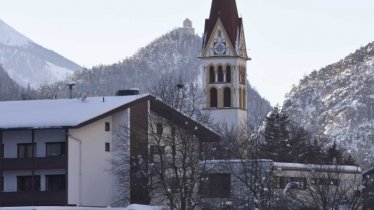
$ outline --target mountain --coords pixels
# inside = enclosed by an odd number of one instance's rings
[[[325,137],[329,144],[336,143],[353,155],[358,162],[365,167],[374,166],[374,63],[374,42],[373,42],[351,54],[342,60],[312,73],[301,80],[299,85],[294,87],[288,95],[284,103],[283,108],[288,112],[292,119],[313,133],[317,137]]]
[[[107,95],[113,95],[116,91],[121,89],[138,88],[143,92],[147,92],[164,77],[171,76],[183,79],[183,83],[189,83],[201,80],[201,64],[197,57],[201,54],[202,38],[196,35],[191,31],[180,28],[172,31],[158,38],[132,56],[112,65],[102,65],[98,66],[78,72],[73,76],[73,80],[76,84],[74,91],[76,95],[98,96]],[[250,86],[248,91],[249,109],[249,120],[253,123],[253,127],[259,125],[268,112],[271,110],[270,103],[264,99],[253,89]],[[68,97],[68,88],[61,82],[52,85],[46,86],[42,88],[42,93],[50,97]]]
[[[1,64],[0,65],[0,101],[19,100],[24,99],[22,100],[29,99],[40,97],[37,92],[30,89],[27,89],[20,86],[12,79],[11,79],[7,73],[3,68]]]
[[[81,69],[80,66],[56,53],[37,44],[15,30],[0,19],[0,62],[11,78],[24,87],[28,87],[29,85],[33,88],[37,88],[42,85],[51,84],[57,81],[64,80],[75,72]]]

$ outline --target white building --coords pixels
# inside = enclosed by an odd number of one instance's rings
[[[168,106],[154,97],[147,95],[141,95],[98,97],[75,99],[41,100],[0,102],[0,144],[3,150],[0,160],[0,176],[2,181],[0,199],[0,206],[40,205],[110,206],[118,200],[119,187],[124,186],[124,182],[120,184],[112,169],[113,150],[119,142],[117,132],[124,129],[128,134],[128,144],[129,162],[133,167],[129,167],[128,189],[129,203],[145,203],[149,200],[147,189],[138,186],[147,186],[147,180],[138,180],[134,175],[138,169],[136,165],[141,156],[147,164],[150,145],[148,143],[149,115],[158,115],[171,120],[178,119],[177,123],[185,129],[190,130],[201,140],[218,138],[217,134]]]

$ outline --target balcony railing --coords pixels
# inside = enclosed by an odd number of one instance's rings
[[[49,206],[66,205],[67,201],[66,195],[66,191],[62,191],[64,192],[4,192],[0,193],[0,206]]]
[[[41,169],[65,169],[66,165],[66,157],[43,157],[39,158],[6,158],[0,159],[0,166],[1,170],[22,170]]]

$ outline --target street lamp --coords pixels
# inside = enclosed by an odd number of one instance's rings
[[[66,85],[67,87],[68,85],[69,91],[69,98],[72,99],[72,90],[75,85],[77,85],[72,81],[70,80],[65,83]]]

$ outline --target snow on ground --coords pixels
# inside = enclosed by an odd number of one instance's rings
[[[0,208],[0,210],[166,210],[166,208],[164,207],[157,207],[142,205],[135,204],[131,205],[126,208],[114,208],[108,207],[104,208],[86,207],[47,207],[49,206],[41,207],[36,206],[22,207],[4,207]]]
[[[163,207],[148,206],[144,205],[133,204],[124,209],[127,210],[167,210],[167,208]]]

